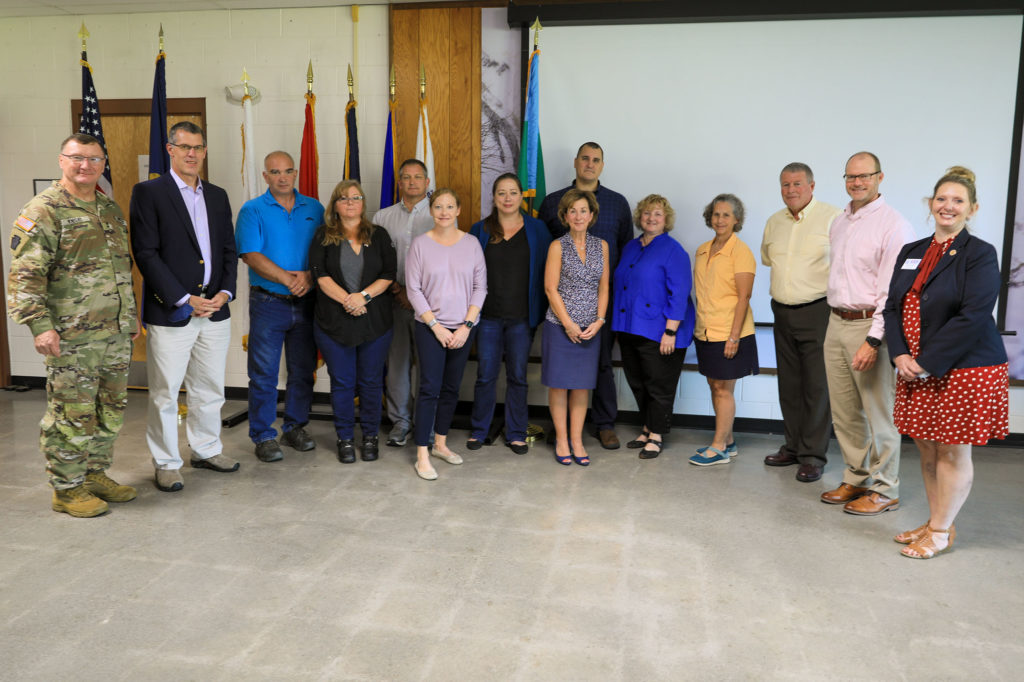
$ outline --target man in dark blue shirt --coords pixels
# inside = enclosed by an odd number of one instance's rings
[[[561,223],[557,215],[559,203],[565,193],[572,188],[589,191],[596,197],[599,206],[598,219],[589,231],[609,244],[610,271],[614,272],[621,251],[625,244],[633,238],[633,225],[632,212],[624,196],[601,185],[599,179],[604,166],[603,150],[597,142],[585,142],[579,147],[574,163],[576,178],[571,185],[546,196],[538,211],[538,217],[546,223],[554,240],[567,233],[568,228]],[[592,415],[602,447],[606,449],[617,449],[620,445],[614,429],[617,412],[616,390],[611,361],[611,353],[614,340],[609,310],[609,323],[601,329],[601,346],[597,385],[593,392]]]

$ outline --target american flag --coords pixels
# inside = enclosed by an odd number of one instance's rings
[[[82,51],[81,55],[82,77],[82,111],[78,132],[88,134],[97,138],[103,147],[104,155],[107,155],[107,149],[103,133],[98,99],[94,85],[91,67],[87,60],[86,52]],[[110,165],[108,160],[98,184],[98,188],[109,197],[113,197]]]

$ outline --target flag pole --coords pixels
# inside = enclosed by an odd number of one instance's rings
[[[85,59],[85,55],[87,50],[87,39],[90,35],[83,21],[80,30],[77,35],[81,40],[81,51],[83,54],[83,59]]]
[[[355,85],[351,64],[349,64],[347,74],[348,96],[348,102],[345,109],[345,131],[346,135],[344,169],[344,179],[353,179],[357,181],[361,180],[356,112],[357,102],[354,95]]]

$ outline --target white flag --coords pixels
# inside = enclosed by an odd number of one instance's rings
[[[245,95],[242,100],[242,106],[244,114],[244,119],[242,127],[242,144],[243,148],[242,169],[242,174],[244,193],[244,197],[246,201],[262,194],[262,189],[259,183],[260,174],[258,170],[253,133],[254,128],[253,124],[252,99],[251,95]]]
[[[420,114],[417,129],[417,136],[415,157],[423,162],[426,167],[427,174],[430,181],[427,192],[431,192],[438,187],[437,181],[434,174],[434,157],[430,137],[429,124],[427,112],[427,102],[425,97],[420,102]]]

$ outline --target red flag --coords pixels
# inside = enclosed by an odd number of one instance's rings
[[[304,195],[318,199],[318,155],[315,128],[315,108],[316,98],[313,92],[306,93],[305,119],[300,152],[299,185],[299,192]]]

